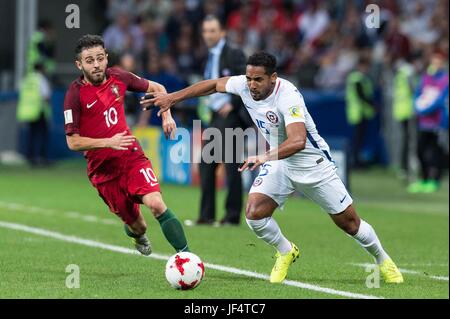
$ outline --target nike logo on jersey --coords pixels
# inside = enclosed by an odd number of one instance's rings
[[[344,203],[342,202],[346,199],[347,195],[346,194],[342,200],[340,200],[340,203]]]
[[[90,108],[95,104],[97,104],[95,103],[99,100],[95,100],[93,103],[89,104],[87,104],[87,108],[89,109]]]

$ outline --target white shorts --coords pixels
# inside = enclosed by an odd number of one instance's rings
[[[266,162],[261,168],[260,173],[255,179],[249,193],[261,193],[271,197],[281,208],[289,196],[296,190],[302,193],[320,206],[325,211],[330,214],[337,214],[343,212],[353,201],[345,186],[337,174],[335,165],[328,161],[323,161],[312,169],[296,169],[288,168],[283,160]]]

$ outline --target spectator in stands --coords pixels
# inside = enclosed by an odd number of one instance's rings
[[[348,123],[354,128],[353,132],[352,147],[351,153],[352,155],[352,163],[353,167],[358,168],[362,167],[366,164],[362,158],[361,154],[364,144],[368,126],[370,120],[374,118],[376,112],[374,104],[374,89],[372,81],[368,75],[370,68],[370,61],[366,58],[361,58],[358,62],[357,68],[347,77],[346,92],[346,111]]]
[[[151,55],[148,59],[147,69],[143,72],[143,77],[147,79],[158,83],[164,86],[168,92],[172,92],[180,90],[187,86],[187,84],[181,77],[176,74],[176,69],[173,69],[174,61],[167,53],[163,55]],[[138,123],[139,126],[156,125],[161,125],[161,118],[157,116],[157,112],[152,111],[150,112],[139,112],[140,117]]]
[[[188,17],[184,0],[172,0],[172,7],[171,14],[168,18],[166,25],[165,31],[169,39],[170,43],[175,44],[178,39],[181,27],[181,24],[185,21],[189,21],[189,17]]]
[[[51,22],[46,20],[39,21],[37,30],[32,36],[28,46],[27,59],[27,72],[34,72],[37,64],[41,65],[43,68],[43,70],[50,79],[55,80],[53,77],[55,70],[55,49],[56,45],[55,38],[55,31]]]
[[[295,56],[293,60],[292,72],[297,80],[297,83],[300,89],[305,88],[315,88],[315,84],[314,79],[319,70],[319,66],[313,55],[313,51],[312,47],[306,45],[298,48]]]
[[[128,10],[122,9],[116,15],[114,24],[108,27],[105,31],[103,36],[106,47],[108,51],[112,51],[118,54],[127,53],[132,53],[136,57],[140,56],[144,47],[144,36],[140,27],[131,21],[132,15]]]
[[[394,120],[398,122],[401,128],[401,140],[400,145],[401,159],[400,164],[401,172],[401,176],[409,180],[411,172],[410,160],[410,154],[414,125],[414,92],[417,85],[416,80],[416,67],[414,62],[417,58],[409,57],[408,59],[397,61],[396,70],[394,78],[392,100],[392,113]]]
[[[391,65],[395,64],[395,61],[399,59],[406,59],[411,53],[411,44],[409,39],[400,29],[400,22],[398,17],[393,17],[389,22],[385,37],[388,58]]]
[[[448,145],[448,117],[449,75],[445,68],[445,63],[448,57],[441,51],[435,51],[431,57],[429,67],[423,75],[420,81],[415,97],[414,105],[418,120],[418,137],[417,146],[418,156],[420,163],[420,179],[408,187],[408,191],[412,193],[422,192],[427,193],[431,193],[437,191],[439,187],[442,175],[444,151],[444,143]]]
[[[314,42],[326,29],[330,21],[329,13],[325,9],[321,0],[309,0],[307,9],[301,16],[298,23],[298,28],[301,35],[301,43],[306,44]]]
[[[51,87],[48,79],[45,73],[45,68],[43,64],[37,63],[32,71],[27,73],[21,85],[17,110],[17,118],[18,122],[27,124],[27,140],[26,157],[32,167],[49,164],[48,155],[48,144],[49,122],[52,113],[50,104],[51,92]]]

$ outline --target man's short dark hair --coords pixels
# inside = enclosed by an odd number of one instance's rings
[[[46,30],[47,31],[54,28],[53,27],[53,26],[49,19],[42,19],[40,20],[39,20],[37,25],[38,29],[42,30]]]
[[[257,66],[261,66],[265,68],[265,73],[268,75],[272,75],[275,71],[276,73],[276,66],[277,62],[275,56],[263,51],[255,53],[248,58],[247,65]]]
[[[85,49],[94,48],[92,47],[100,46],[105,49],[104,41],[103,41],[102,37],[101,37],[97,35],[92,35],[88,34],[83,36],[77,41],[77,45],[75,50],[76,58],[79,60],[81,58],[80,53]]]
[[[213,14],[208,14],[203,20],[203,22],[217,21],[221,30],[224,28],[224,24],[219,17]]]

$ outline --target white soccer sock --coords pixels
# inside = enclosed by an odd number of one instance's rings
[[[361,221],[358,232],[353,237],[364,249],[376,259],[377,264],[381,264],[385,260],[390,258],[383,248],[374,230],[370,224],[361,219]]]
[[[254,231],[258,238],[262,239],[268,244],[274,246],[281,254],[285,254],[289,252],[292,248],[291,243],[285,238],[276,222],[273,218],[269,217],[258,220],[254,220],[246,219],[248,226]]]

